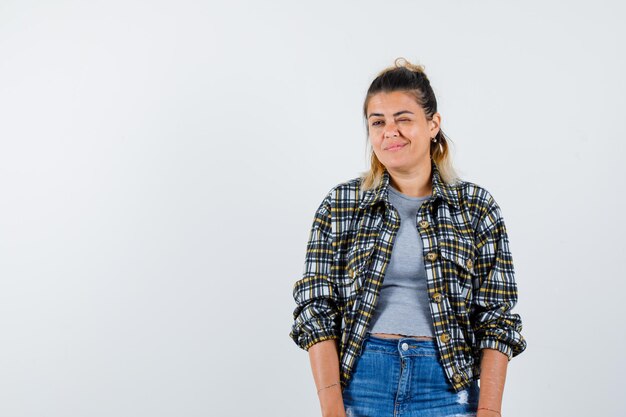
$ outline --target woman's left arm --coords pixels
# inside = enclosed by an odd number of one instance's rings
[[[486,197],[487,207],[479,222],[476,235],[477,255],[474,267],[476,274],[473,286],[473,303],[471,319],[477,343],[476,347],[481,353],[480,378],[479,417],[499,416],[508,362],[526,349],[526,341],[521,334],[522,324],[520,316],[511,311],[516,304],[518,295],[514,272],[512,255],[510,251],[507,231],[500,208],[491,195],[487,192]]]

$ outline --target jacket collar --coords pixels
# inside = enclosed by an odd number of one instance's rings
[[[459,204],[458,195],[455,189],[454,189],[443,181],[435,162],[431,158],[432,180],[432,195],[435,200],[441,199],[447,203],[450,207],[458,208]],[[364,209],[383,201],[386,205],[390,205],[388,195],[388,189],[390,181],[390,173],[384,168],[380,184],[378,187],[371,190],[365,191],[362,199],[359,205],[359,209]]]

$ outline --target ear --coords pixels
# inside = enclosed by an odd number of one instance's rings
[[[432,118],[429,122],[430,130],[430,134],[431,138],[434,138],[439,133],[441,121],[441,117],[440,113],[436,112],[433,116]]]

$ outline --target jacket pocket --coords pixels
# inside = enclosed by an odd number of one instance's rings
[[[441,238],[439,241],[439,245],[441,257],[454,264],[458,268],[458,272],[468,278],[470,278],[475,275],[474,263],[476,251],[473,243],[463,238],[454,239],[448,238]]]
[[[466,328],[468,318],[466,314],[470,308],[473,295],[472,290],[476,276],[474,265],[476,251],[473,242],[467,240],[462,238],[458,239],[444,238],[439,240],[443,284],[446,292],[451,301],[456,305],[457,321]],[[464,304],[465,308],[461,309]]]
[[[353,299],[361,292],[367,273],[368,266],[374,251],[375,242],[371,242],[364,245],[355,245],[349,250],[347,258],[347,284],[349,287],[349,298]]]

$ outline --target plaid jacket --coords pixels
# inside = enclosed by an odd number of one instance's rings
[[[430,308],[437,344],[447,378],[456,391],[466,388],[480,374],[480,350],[484,348],[497,349],[511,358],[521,353],[526,347],[520,315],[510,312],[517,301],[517,290],[506,228],[500,208],[488,191],[476,184],[464,180],[450,186],[442,181],[436,164],[432,162],[432,197],[423,203],[417,215],[417,231],[422,239]],[[400,225],[399,215],[388,199],[389,172],[385,170],[380,187],[362,193],[358,177],[334,186],[324,198],[315,214],[308,241],[302,278],[294,283],[293,296],[297,305],[293,313],[294,322],[289,335],[298,346],[307,351],[313,344],[328,339],[339,339],[340,380],[342,389],[346,387],[361,349],[391,255],[394,240]]]

